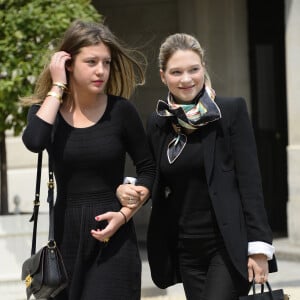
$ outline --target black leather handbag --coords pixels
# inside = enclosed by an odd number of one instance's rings
[[[255,283],[253,280],[252,285],[252,290],[253,294],[248,295],[239,297],[239,300],[288,300],[289,298],[288,296],[284,294],[283,289],[273,290],[272,289],[269,282],[267,280],[266,285],[269,291],[264,291],[264,284],[261,284],[261,289],[259,293],[256,293]]]
[[[25,281],[26,287],[27,300],[33,295],[37,299],[43,299],[55,296],[67,286],[68,282],[68,276],[59,250],[54,239],[54,214],[53,210],[54,194],[54,184],[52,167],[52,163],[49,156],[49,171],[48,194],[47,201],[49,205],[49,234],[48,243],[36,253],[36,243],[37,225],[40,201],[39,200],[41,175],[42,159],[42,151],[38,155],[36,183],[36,189],[33,214],[29,222],[34,222],[33,227],[33,231],[31,253],[31,257],[26,260],[25,261],[22,266],[22,273],[21,278]]]

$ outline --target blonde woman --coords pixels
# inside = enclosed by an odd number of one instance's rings
[[[179,33],[167,37],[160,47],[159,64],[161,79],[168,89],[167,99],[158,101],[156,110],[149,119],[147,131],[150,145],[157,167],[156,178],[152,194],[152,209],[148,233],[148,254],[152,277],[157,287],[164,288],[182,281],[187,300],[236,300],[242,295],[247,295],[252,279],[261,284],[267,280],[269,271],[276,271],[276,266],[268,267],[268,261],[273,262],[272,232],[269,226],[265,210],[258,162],[254,137],[245,102],[243,98],[227,98],[219,97],[212,88],[205,65],[203,48],[193,36]]]

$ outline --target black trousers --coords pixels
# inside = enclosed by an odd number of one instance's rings
[[[184,238],[179,240],[178,248],[179,262],[179,267],[182,278],[185,293],[187,300],[237,300],[239,296],[248,294],[250,287],[250,283],[238,273],[232,264],[221,238],[214,239],[210,238],[199,239],[189,238]]]

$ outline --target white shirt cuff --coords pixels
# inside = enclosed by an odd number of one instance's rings
[[[272,259],[275,252],[275,247],[270,244],[264,242],[256,241],[254,242],[249,242],[248,245],[248,257],[249,255],[258,254],[263,254],[267,256],[268,260],[270,260]]]

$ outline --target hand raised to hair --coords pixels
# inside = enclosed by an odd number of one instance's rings
[[[72,59],[71,58],[70,54],[64,51],[61,51],[54,53],[51,59],[49,66],[49,68],[53,82],[59,82],[65,84],[67,83],[67,79],[65,66],[67,61]]]

